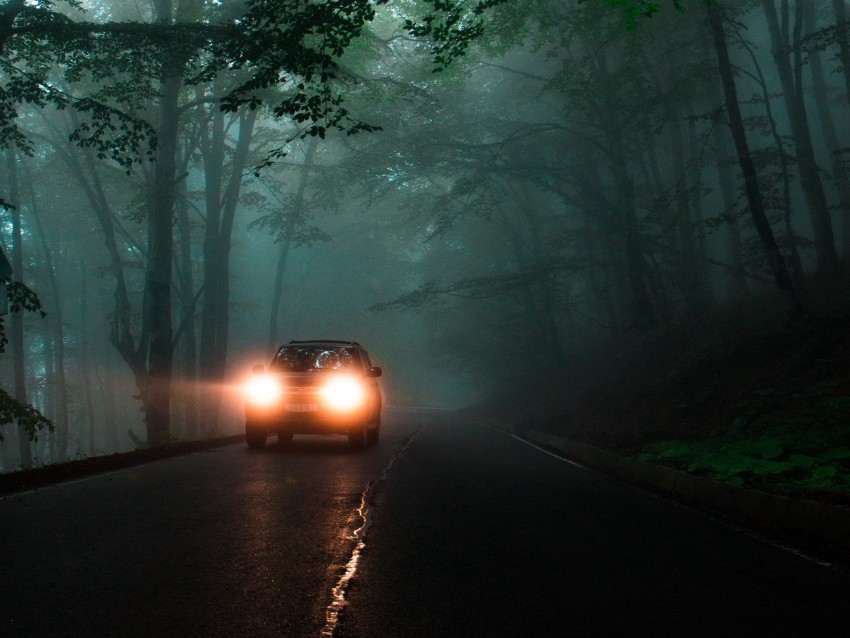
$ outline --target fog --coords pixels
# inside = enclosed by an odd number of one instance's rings
[[[850,66],[844,5],[830,0],[722,2],[721,23],[732,66],[724,77],[717,36],[702,2],[664,3],[653,17],[631,16],[603,1],[534,0],[500,4],[484,14],[483,33],[449,64],[434,55],[433,38],[403,29],[430,9],[418,2],[390,2],[326,63],[304,55],[282,62],[210,27],[256,28],[252,41],[262,48],[264,33],[240,1],[182,3],[85,0],[86,13],[59,2],[55,10],[78,25],[125,24],[124,33],[94,27],[57,35],[46,19],[29,29],[16,1],[7,2],[13,26],[0,33],[2,247],[15,280],[37,293],[44,315],[24,309],[3,316],[8,345],[0,358],[0,387],[20,404],[30,404],[53,423],[30,442],[16,415],[3,410],[0,470],[5,471],[167,442],[243,431],[239,385],[255,364],[267,364],[277,346],[293,339],[356,339],[382,368],[385,405],[506,410],[532,404],[557,406],[574,384],[604,377],[605,363],[627,344],[651,343],[674,326],[694,325],[727,307],[755,301],[783,316],[798,312],[810,282],[835,279],[850,257],[850,175],[847,164]],[[737,139],[725,76],[733,78],[745,137]],[[318,30],[289,45],[314,52]],[[267,68],[278,83],[249,83]],[[191,24],[196,30],[155,32]],[[760,209],[769,231],[758,230]]]

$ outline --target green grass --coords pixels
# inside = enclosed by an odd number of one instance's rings
[[[780,397],[770,388],[757,391],[748,400],[731,407],[736,416],[725,433],[695,440],[681,441],[661,441],[645,445],[635,456],[637,460],[666,466],[737,485],[784,493],[820,492],[850,494],[850,398],[835,391],[842,385],[841,380],[828,380],[790,397]]]

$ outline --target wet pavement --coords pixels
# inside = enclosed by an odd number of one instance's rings
[[[291,446],[252,451],[238,444],[0,497],[0,636],[311,636],[364,637],[687,636],[850,636],[850,575],[793,553],[677,503],[568,462],[498,430],[440,411],[388,410],[381,443],[362,452],[350,451],[344,438],[298,437]]]

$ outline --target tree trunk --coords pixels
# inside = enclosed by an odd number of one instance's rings
[[[655,257],[650,249],[644,251],[647,256],[648,267],[653,274],[647,277],[648,288],[651,303],[657,316],[670,316],[671,310],[671,301],[668,287],[664,285],[663,265]],[[647,135],[642,145],[647,155],[646,161],[642,160],[638,162],[649,175],[647,182],[658,193],[666,192],[666,188],[658,160],[657,137],[653,135]],[[668,240],[672,248],[676,241],[675,234],[667,232]],[[656,78],[656,87],[660,89],[661,85]]]
[[[702,194],[703,188],[703,177],[702,172],[704,163],[702,159],[698,162],[692,162],[693,184],[692,188],[694,193],[692,206],[691,225],[690,232],[694,235],[693,240],[695,245],[693,266],[697,284],[698,304],[703,311],[715,306],[717,301],[711,283],[710,274],[706,257],[709,253],[706,232],[695,232],[695,228],[702,227],[704,221],[703,200]],[[689,106],[687,112],[689,124],[688,129],[688,144],[690,149],[698,149],[701,144],[697,131],[695,115]]]
[[[800,63],[797,64],[796,75],[789,56],[790,50],[787,28],[782,30],[773,0],[762,0],[772,43],[771,51],[777,67],[790,120],[801,184],[808,207],[812,225],[817,263],[816,275],[834,277],[841,273],[842,266],[837,253],[827,199],[824,191],[819,169],[815,159],[807,113],[802,89]],[[802,6],[798,0],[797,8],[795,40],[799,40]],[[783,16],[787,8],[787,0],[783,0]]]
[[[285,271],[288,260],[292,240],[291,235],[287,233],[286,237],[280,244],[277,264],[275,274],[269,324],[268,347],[269,353],[273,353],[279,342],[279,317]]]
[[[89,320],[87,311],[90,302],[88,297],[86,264],[80,264],[80,344],[79,365],[80,375],[82,382],[84,398],[86,419],[88,423],[88,432],[89,456],[97,455],[96,442],[96,419],[92,394],[89,352],[88,324]]]
[[[813,50],[808,57],[814,92],[815,103],[821,124],[824,140],[830,156],[833,176],[838,190],[843,233],[841,242],[842,258],[846,261],[850,260],[850,176],[842,156],[842,145],[832,112],[829,106],[826,78],[821,54],[819,50]],[[814,2],[804,2],[806,27],[810,31],[815,31],[817,27]],[[850,73],[846,68],[844,73]]]
[[[149,245],[145,284],[141,346],[145,341],[144,335],[149,335],[147,342],[147,373],[140,388],[140,397],[143,403],[148,446],[165,444],[171,439],[171,400],[173,361],[172,288],[174,250],[173,226],[178,187],[176,169],[179,125],[181,112],[179,100],[187,58],[181,50],[165,61],[160,89],[160,95],[157,158],[148,213]],[[171,23],[175,12],[172,0],[155,0],[156,20],[162,23]],[[178,21],[184,20],[203,6],[196,0],[180,0],[176,12]]]
[[[740,229],[736,220],[729,220],[726,225],[727,231],[727,242],[732,269],[727,272],[727,283],[726,288],[728,297],[734,301],[743,300],[749,296],[742,256],[742,250]],[[718,181],[724,209],[727,213],[733,209],[735,199],[734,177],[728,166],[730,156],[726,131],[719,123],[714,126],[713,133],[716,155]]]
[[[605,132],[607,143],[607,150],[611,173],[616,188],[618,221],[621,230],[625,257],[624,266],[628,282],[628,300],[630,321],[639,326],[647,326],[657,324],[657,319],[649,296],[646,268],[639,234],[637,213],[634,198],[634,182],[629,170],[622,137],[624,132],[602,111],[599,115],[601,127]],[[603,54],[597,53],[596,58],[601,76],[608,76],[607,62]]]
[[[15,208],[11,209],[12,225],[12,267],[16,279],[20,281],[24,279],[20,198],[17,169],[17,159],[15,151],[10,146],[6,154],[8,173],[10,202]],[[14,397],[19,403],[27,404],[27,399],[23,321],[23,315],[21,311],[11,313],[9,327],[9,340],[13,353],[14,381]],[[20,426],[17,430],[19,446],[20,464],[23,469],[31,468],[33,464],[32,452],[29,438]]]
[[[699,317],[713,301],[702,263],[698,256],[699,242],[694,229],[696,208],[701,197],[698,190],[696,198],[690,194],[699,176],[699,170],[695,171],[696,175],[692,183],[688,168],[689,161],[685,148],[697,149],[692,138],[685,145],[683,125],[684,113],[677,95],[685,72],[683,66],[689,61],[676,57],[667,65],[666,88],[656,73],[652,74],[656,91],[660,97],[666,95],[666,112],[670,134],[670,145],[672,164],[675,217],[671,229],[675,227],[679,249],[676,259],[675,270],[678,276],[680,292],[691,312]],[[664,47],[671,51],[684,49],[681,38],[665,32]],[[693,138],[693,118],[690,117],[689,135]],[[651,70],[650,60],[644,60],[644,65]]]
[[[239,115],[239,136],[233,153],[228,183],[222,195],[225,156],[224,145],[226,132],[220,110],[214,114],[210,148],[205,154],[205,170],[207,181],[207,224],[204,242],[204,300],[202,314],[200,352],[200,374],[208,395],[202,406],[202,426],[208,434],[217,428],[220,399],[219,387],[225,373],[229,325],[229,263],[232,231],[244,172],[246,165],[257,114],[256,110],[245,109]]]
[[[708,304],[708,296],[703,287],[704,282],[699,275],[693,226],[693,217],[688,194],[690,186],[687,175],[683,133],[679,113],[672,113],[670,122],[671,146],[673,165],[676,221],[680,251],[677,257],[677,269],[682,296],[693,314],[701,316]]]
[[[605,322],[599,322],[612,326],[618,325],[619,319],[612,292],[615,288],[613,280],[611,265],[614,260],[608,256],[598,261],[592,248],[596,246],[610,248],[609,236],[605,228],[600,228],[600,223],[595,220],[590,220],[587,226],[587,235],[590,241],[586,242],[586,258],[589,263],[600,262],[600,267],[591,270],[591,282],[590,289],[605,317]]]
[[[194,279],[193,275],[191,226],[187,210],[184,193],[177,207],[180,247],[180,304],[183,317],[181,325],[182,333],[180,340],[182,359],[182,365],[179,394],[184,410],[184,424],[186,438],[195,439],[199,436],[198,418],[197,357],[196,331],[194,318],[195,310]]]
[[[850,38],[847,31],[847,16],[845,0],[833,0],[833,5],[836,19],[837,37],[839,48],[839,53],[848,100],[848,105],[850,105]]]
[[[279,315],[285,270],[288,259],[297,221],[303,215],[304,203],[304,197],[309,180],[313,161],[314,152],[318,145],[317,139],[313,138],[308,142],[303,165],[301,169],[297,189],[280,247],[274,285],[270,316],[268,347],[271,354],[279,343]]]
[[[751,58],[762,94],[765,112],[772,136],[777,150],[782,178],[782,216],[788,241],[787,249],[790,262],[790,270],[793,280],[798,283],[803,281],[804,273],[798,247],[800,243],[792,223],[793,212],[791,191],[792,187],[792,178],[789,160],[790,153],[786,149],[786,144],[780,132],[772,106],[771,88],[763,73],[759,60],[752,48],[741,38],[744,48]]]
[[[714,42],[726,103],[727,114],[742,174],[744,179],[751,217],[764,249],[776,283],[779,289],[784,291],[790,303],[793,316],[800,319],[804,313],[782,256],[777,244],[765,212],[755,167],[751,156],[738,100],[733,71],[728,52],[720,7],[715,4],[705,5]]]
[[[202,147],[205,184],[205,228],[203,248],[203,304],[201,310],[199,353],[199,376],[204,397],[200,407],[200,426],[203,433],[211,432],[216,428],[217,409],[212,405],[217,394],[213,388],[215,381],[214,371],[219,338],[217,314],[222,311],[221,303],[219,238],[221,222],[222,191],[226,134],[224,113],[214,106],[211,115],[211,127],[205,131],[204,138],[208,143]]]
[[[617,185],[626,258],[625,265],[629,283],[631,320],[640,326],[656,325],[657,321],[649,296],[646,280],[646,269],[639,235],[637,215],[634,202],[634,183],[628,172],[625,160],[620,150],[613,151],[613,168]]]
[[[56,390],[55,398],[55,407],[51,416],[54,420],[56,430],[55,434],[57,443],[56,456],[53,462],[65,462],[68,457],[68,445],[70,433],[70,426],[68,404],[67,379],[65,357],[65,347],[64,322],[62,312],[62,299],[50,248],[39,216],[35,191],[30,190],[31,214],[43,251],[53,302],[50,307],[50,318],[53,330],[54,350],[54,374]],[[34,182],[31,178],[27,180],[31,187]]]
[[[147,381],[147,373],[144,354],[147,350],[148,332],[144,324],[139,336],[138,347],[132,333],[132,317],[129,293],[124,271],[124,248],[119,248],[116,229],[121,232],[126,242],[144,256],[145,251],[133,241],[127,232],[123,230],[111,209],[91,153],[85,149],[78,155],[61,146],[56,147],[85,192],[102,233],[109,260],[110,269],[114,282],[114,307],[111,318],[108,336],[109,342],[129,368],[141,394],[133,398],[140,398]],[[114,445],[118,446],[115,420],[107,418],[107,433]],[[70,109],[70,117],[75,117],[74,111]],[[82,162],[78,161],[81,154]]]
[[[94,369],[101,405],[103,410],[104,426],[107,441],[111,452],[117,452],[121,450],[121,447],[118,430],[118,416],[116,405],[115,376],[102,374],[100,365]]]
[[[147,324],[150,337],[147,356],[147,378],[140,392],[143,404],[148,446],[161,445],[170,441],[170,413],[173,352],[172,345],[172,319],[173,223],[176,194],[176,159],[179,116],[179,95],[183,82],[182,63],[174,65],[164,77],[161,86],[157,155],[150,209],[148,213],[149,245],[145,284],[144,320]]]
[[[42,361],[36,365],[43,370],[44,383],[40,389],[32,372],[28,380],[29,386],[39,388],[28,397],[33,404],[41,403],[38,407],[41,413],[53,420],[57,412],[57,404],[55,388],[57,376],[55,336],[52,330],[42,339]],[[56,431],[40,437],[34,444],[33,456],[34,460],[40,460],[42,464],[65,461],[64,457],[60,459],[60,449],[63,437],[67,447],[69,434],[66,428],[65,431]]]
[[[519,282],[518,295],[526,323],[533,338],[529,346],[537,359],[544,363],[541,367],[551,370],[564,369],[566,359],[559,327],[555,319],[555,305],[552,295],[552,278],[542,279],[528,275],[546,262],[549,256],[543,245],[541,224],[536,206],[531,202],[527,184],[512,188],[506,183],[494,183],[490,186],[493,191],[501,189],[507,195],[502,199],[507,203],[498,208],[493,218],[503,230],[500,234],[510,243],[517,267],[507,272],[526,276]],[[546,378],[545,383],[551,382],[552,378]]]

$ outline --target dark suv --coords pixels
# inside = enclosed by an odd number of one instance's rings
[[[276,434],[280,443],[288,443],[295,434],[346,434],[352,447],[359,449],[378,442],[380,436],[382,399],[377,378],[383,374],[381,368],[372,365],[365,349],[358,342],[347,341],[319,340],[315,341],[292,341],[279,348],[267,370],[261,365],[254,367],[252,377],[246,387],[246,443],[253,448],[263,447],[269,434]]]

